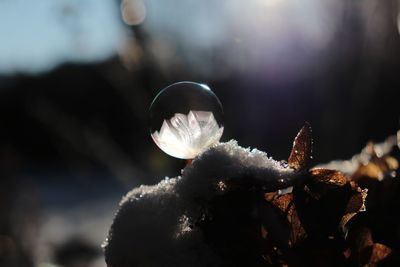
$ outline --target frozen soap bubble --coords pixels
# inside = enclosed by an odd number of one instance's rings
[[[150,107],[150,130],[152,138],[159,148],[169,155],[177,158],[186,159],[192,159],[220,140],[224,129],[222,123],[223,110],[220,101],[207,85],[193,82],[178,82],[167,87],[158,94],[153,101]]]

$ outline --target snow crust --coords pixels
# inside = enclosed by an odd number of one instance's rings
[[[260,186],[266,191],[274,191],[288,187],[294,184],[300,176],[299,174],[285,165],[268,157],[266,153],[255,149],[251,150],[238,146],[235,140],[215,145],[194,159],[193,163],[182,170],[182,175],[174,178],[166,178],[156,185],[150,186],[143,185],[134,189],[123,198],[120,204],[120,208],[111,227],[108,237],[104,244],[106,259],[109,266],[117,267],[134,266],[222,266],[220,258],[204,241],[201,230],[196,227],[195,223],[202,215],[201,207],[215,196],[225,194],[224,182],[232,180]]]

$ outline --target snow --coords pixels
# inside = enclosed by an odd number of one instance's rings
[[[266,153],[255,149],[251,150],[238,146],[237,142],[233,140],[226,143],[216,144],[194,159],[191,165],[186,166],[182,171],[182,175],[175,178],[166,178],[156,185],[150,186],[141,186],[132,190],[122,200],[107,239],[104,244],[106,260],[109,266],[210,266],[221,266],[221,261],[219,257],[204,241],[201,230],[196,227],[195,223],[202,215],[202,206],[213,198],[213,196],[227,194],[225,182],[232,181],[243,182],[263,188],[266,192],[287,188],[294,184],[302,175],[287,167],[287,165],[269,158]]]

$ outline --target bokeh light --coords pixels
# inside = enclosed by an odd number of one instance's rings
[[[125,23],[129,25],[138,25],[143,22],[146,16],[146,8],[144,3],[143,0],[123,0],[121,4],[121,7],[122,17]]]

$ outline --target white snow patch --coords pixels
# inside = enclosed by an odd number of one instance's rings
[[[107,263],[112,266],[161,266],[220,266],[220,260],[213,250],[209,248],[203,239],[201,231],[193,225],[202,216],[201,203],[205,203],[217,194],[223,194],[220,188],[224,181],[233,180],[246,180],[264,187],[266,191],[273,191],[290,187],[296,181],[299,176],[295,171],[269,157],[263,152],[256,149],[251,150],[238,146],[236,141],[232,140],[226,143],[220,143],[212,147],[194,159],[191,165],[186,166],[182,171],[182,175],[172,179],[168,178],[153,186],[141,186],[134,189],[124,197],[109,233],[109,237],[104,244]]]

